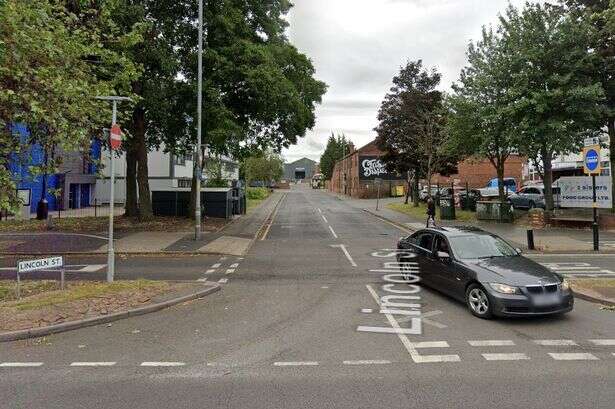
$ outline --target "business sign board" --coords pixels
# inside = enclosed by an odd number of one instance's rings
[[[63,265],[63,259],[60,255],[60,257],[54,257],[42,259],[24,261],[18,262],[18,272],[21,273],[42,270],[49,270],[64,266]]]
[[[561,207],[574,208],[593,208],[592,187],[592,178],[588,176],[576,176],[574,177],[563,177],[559,178],[556,184],[560,189],[560,203]],[[611,176],[596,176],[596,199],[598,208],[610,208],[612,195],[611,186]]]
[[[384,180],[395,180],[404,179],[393,173],[388,171],[385,165],[378,156],[359,156],[359,180],[374,180],[377,178]]]

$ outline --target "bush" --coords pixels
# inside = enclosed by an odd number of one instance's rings
[[[247,199],[252,200],[262,200],[268,197],[269,195],[269,191],[267,188],[261,187],[256,188],[250,187],[246,188],[246,193]]]

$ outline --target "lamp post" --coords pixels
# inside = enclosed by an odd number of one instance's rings
[[[107,282],[111,283],[114,279],[114,273],[115,269],[114,256],[113,229],[114,215],[114,185],[115,181],[114,156],[113,151],[119,147],[113,149],[112,143],[110,138],[110,201],[109,224],[108,243],[107,266]],[[98,96],[96,99],[108,101],[112,101],[112,114],[111,129],[116,128],[117,114],[117,105],[118,101],[132,101],[130,97],[110,96]]]
[[[195,215],[195,240],[200,240],[202,236],[201,233],[201,199],[202,159],[201,155],[202,135],[201,124],[202,126],[202,72],[203,36],[203,0],[199,0],[198,20],[198,80],[197,103],[197,139],[195,156],[196,164],[196,176],[195,174],[196,182]]]

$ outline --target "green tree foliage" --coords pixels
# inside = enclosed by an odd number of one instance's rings
[[[253,181],[262,181],[266,183],[279,181],[283,175],[283,165],[284,163],[280,155],[269,152],[263,154],[246,158],[243,165],[246,180],[248,184]]]
[[[442,77],[435,68],[425,70],[421,60],[408,62],[393,79],[393,85],[381,105],[378,115],[379,124],[375,129],[378,135],[377,142],[380,148],[386,153],[383,159],[389,169],[401,173],[413,173],[415,182],[415,192],[419,177],[426,177],[430,186],[433,174],[440,171],[447,173],[455,160],[445,148],[447,137],[445,130],[446,114],[443,103],[443,93],[437,89]]]
[[[18,154],[24,148],[12,130],[12,123],[23,123],[27,125],[31,135],[28,144],[39,143],[45,154],[45,164],[37,169],[31,169],[33,174],[46,174],[55,172],[61,161],[61,151],[87,151],[92,137],[106,122],[110,116],[108,107],[95,100],[95,96],[108,94],[135,76],[137,71],[134,65],[120,54],[104,47],[103,34],[95,27],[84,25],[84,16],[92,16],[96,12],[90,8],[92,2],[86,1],[79,2],[79,8],[69,7],[73,2],[42,0],[21,1],[17,0],[7,0],[0,5],[0,174],[1,208],[14,208],[16,201],[14,196],[15,186],[8,173],[7,164],[12,152]],[[111,77],[103,75],[112,66],[118,77]]]
[[[602,125],[607,128],[610,141],[610,167],[612,176],[615,168],[615,125],[615,1],[609,0],[564,0],[560,2],[567,6],[573,17],[581,24],[587,24],[591,26],[588,47],[596,52],[597,62],[597,77],[601,83],[605,94],[605,105],[602,118]],[[611,212],[615,212],[615,195],[613,195]],[[612,191],[615,191],[615,175],[612,179]]]
[[[325,150],[321,156],[320,161],[320,170],[326,180],[330,180],[331,179],[336,162],[353,151],[354,147],[353,143],[343,134],[336,136],[332,133],[328,140]]]
[[[516,121],[515,143],[519,150],[532,158],[538,158],[543,167],[546,209],[553,210],[552,179],[552,161],[558,155],[580,150],[583,137],[600,131],[604,99],[604,93],[596,72],[596,54],[588,47],[591,37],[586,25],[578,22],[560,7],[548,5],[528,4],[520,11],[510,6],[501,18],[502,33],[511,62],[510,66],[502,69],[512,70],[513,80],[509,90],[514,102],[510,104],[510,116]]]
[[[510,115],[510,106],[513,102],[510,91],[513,81],[510,69],[511,58],[501,35],[488,28],[483,28],[482,38],[474,43],[470,43],[467,53],[467,66],[462,70],[459,83],[453,85],[454,94],[448,97],[448,130],[450,137],[447,147],[450,152],[456,152],[463,157],[475,156],[488,158],[495,169],[499,182],[499,198],[504,202],[505,196],[503,179],[505,163],[511,152],[515,150],[513,143],[513,135],[515,131],[515,124]]]

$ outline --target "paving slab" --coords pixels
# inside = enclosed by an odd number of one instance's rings
[[[229,236],[222,236],[204,246],[199,249],[199,252],[204,253],[212,253],[233,255],[238,256],[242,256],[246,254],[253,240],[251,239]]]
[[[145,252],[158,252],[176,242],[190,233],[187,232],[139,232],[130,234],[120,239],[115,242],[115,251],[118,252],[134,253]],[[107,252],[107,245],[105,244],[98,249],[99,252]]]

